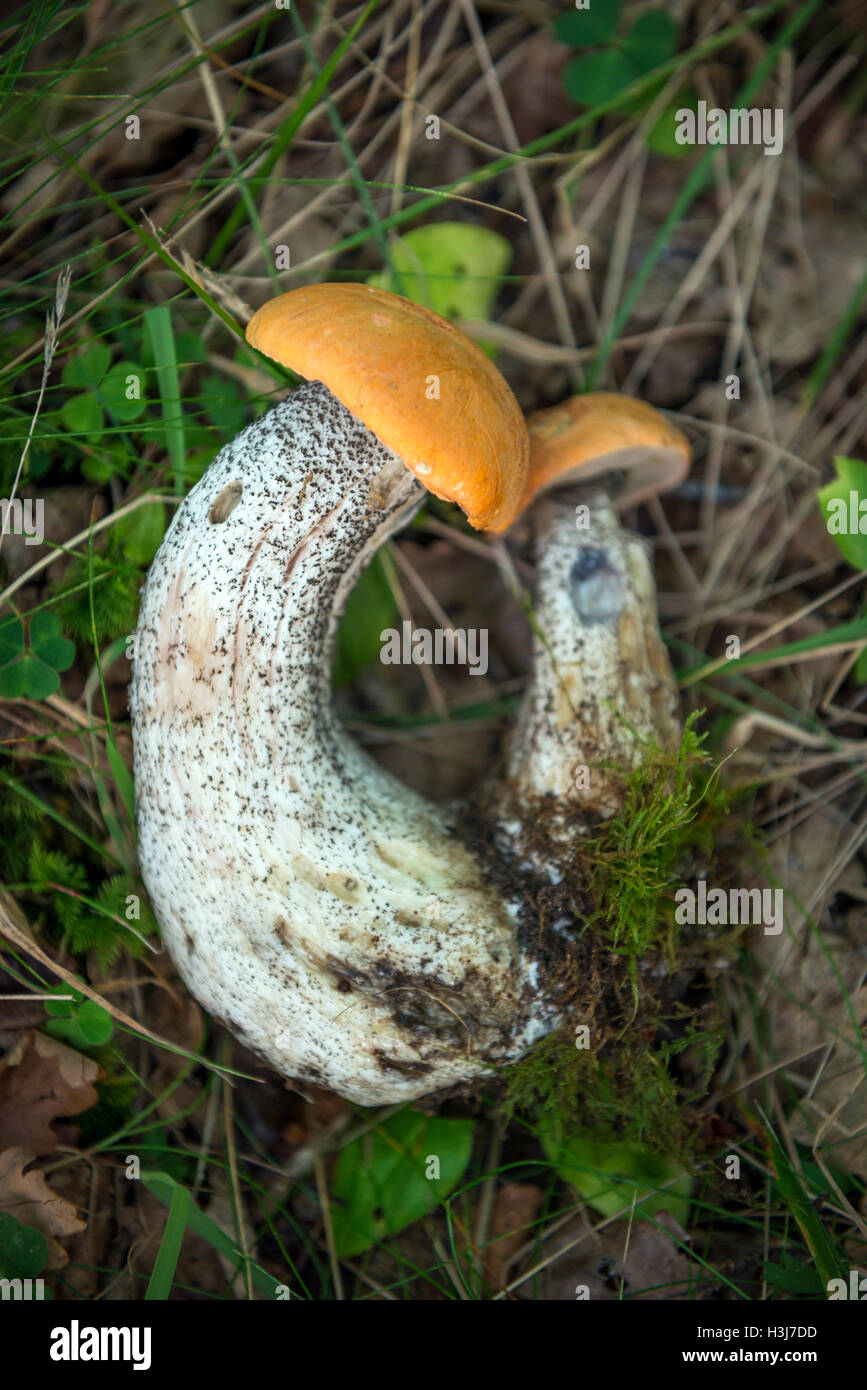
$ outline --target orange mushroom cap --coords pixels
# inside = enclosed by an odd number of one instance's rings
[[[504,378],[485,353],[449,322],[424,307],[387,291],[362,285],[323,283],[293,290],[266,303],[254,315],[246,330],[249,344],[307,379],[320,380],[383,444],[399,456],[432,494],[460,505],[474,527],[498,532],[506,529],[521,508],[527,484],[529,447],[527,428],[519,405]]]
[[[628,476],[618,501],[635,503],[678,485],[687,474],[691,460],[691,449],[686,437],[653,407],[644,402],[614,393],[598,392],[573,397],[556,406],[532,414],[527,421],[530,443],[530,464],[527,488],[519,510],[526,508],[537,494],[548,488],[577,481],[585,482],[613,469],[623,469]]]

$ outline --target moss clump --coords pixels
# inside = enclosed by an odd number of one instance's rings
[[[628,958],[634,983],[638,958],[654,950],[662,950],[672,963],[677,942],[673,896],[690,858],[698,852],[711,853],[716,826],[730,811],[732,796],[723,786],[703,744],[707,736],[696,732],[693,725],[703,711],[695,711],[687,718],[680,747],[667,750],[634,734],[642,749],[641,763],[631,770],[607,763],[604,770],[620,784],[621,806],[619,811],[576,847],[574,864],[588,888],[594,905],[585,925],[604,932],[611,950]]]
[[[574,1032],[567,1026],[537,1043],[523,1060],[508,1070],[501,1112],[506,1120],[519,1112],[532,1119],[535,1128],[549,1134],[579,1133],[596,1141],[627,1141],[683,1157],[694,1148],[696,1122],[687,1112],[688,1103],[705,1093],[722,1041],[722,1027],[690,1023],[678,1037],[647,1037],[647,1019],[643,1019],[641,1028],[631,1027],[618,1044],[600,1052],[576,1048]],[[672,1058],[689,1050],[694,1082],[689,1089],[673,1074]]]
[[[679,748],[669,750],[641,739],[641,763],[635,768],[604,765],[620,786],[621,810],[578,840],[567,866],[566,884],[579,885],[589,904],[581,939],[573,943],[577,959],[590,934],[610,963],[610,969],[599,968],[602,996],[594,995],[591,1010],[579,998],[565,1027],[537,1043],[521,1062],[506,1070],[502,1108],[506,1118],[521,1111],[541,1133],[580,1134],[595,1141],[633,1141],[660,1151],[684,1156],[694,1148],[698,1117],[691,1104],[705,1094],[723,1036],[714,1014],[705,964],[701,959],[679,960],[674,893],[689,875],[698,855],[710,862],[721,820],[729,815],[734,796],[720,784],[719,771],[703,747],[706,736],[694,730],[700,711],[688,717]],[[592,1013],[589,1047],[579,1031]]]

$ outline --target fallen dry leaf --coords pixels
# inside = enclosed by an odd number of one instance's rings
[[[0,1149],[21,1146],[40,1156],[56,1152],[59,1137],[51,1125],[56,1118],[78,1115],[93,1106],[99,1097],[93,1084],[103,1076],[103,1071],[95,1062],[47,1035],[32,1030],[0,1059]]]
[[[596,1231],[589,1228],[583,1216],[576,1216],[553,1237],[552,1245],[564,1252],[541,1272],[538,1296],[543,1301],[575,1300],[586,1286],[590,1301],[615,1301],[621,1297],[621,1280],[624,1297],[630,1300],[682,1300],[688,1298],[689,1263],[672,1236],[683,1238],[685,1233],[673,1216],[661,1211],[650,1221],[618,1221]],[[520,1297],[532,1297],[529,1283],[518,1290]]]
[[[531,1238],[533,1224],[543,1195],[541,1190],[534,1186],[516,1183],[506,1183],[498,1190],[491,1222],[490,1242],[485,1253],[485,1266],[489,1287],[494,1290],[502,1289],[508,1264],[515,1252]]]
[[[41,1170],[23,1171],[36,1157],[33,1153],[22,1147],[11,1147],[0,1153],[0,1211],[9,1212],[20,1224],[40,1229],[47,1239],[49,1251],[47,1269],[59,1269],[68,1262],[68,1254],[54,1237],[66,1237],[84,1230],[87,1224],[78,1218],[73,1205],[52,1192]]]

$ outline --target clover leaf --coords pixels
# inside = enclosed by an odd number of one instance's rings
[[[56,614],[45,610],[38,610],[30,621],[29,643],[25,644],[24,627],[21,619],[14,615],[0,621],[0,698],[15,699],[25,696],[38,701],[56,693],[60,685],[58,672],[67,670],[75,658],[75,645],[63,635],[60,621]]]
[[[564,90],[577,104],[589,107],[605,104],[617,96],[623,89],[670,59],[676,50],[678,34],[677,24],[664,9],[650,9],[641,14],[625,35],[618,35],[620,17],[618,0],[594,0],[590,7],[560,15],[553,26],[557,38],[569,46],[586,50],[569,64],[563,75]]]
[[[45,1001],[45,1010],[51,1016],[45,1026],[46,1032],[76,1048],[90,1048],[100,1046],[109,1041],[113,1033],[113,1021],[106,1009],[92,1000],[83,996],[79,991],[73,991],[74,998]],[[70,989],[66,986],[60,986],[57,992],[68,994]]]

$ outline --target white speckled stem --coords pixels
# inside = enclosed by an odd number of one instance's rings
[[[320,383],[304,385],[225,448],[182,504],[149,573],[142,600],[131,697],[141,868],[170,953],[194,995],[285,1076],[313,1080],[367,1106],[414,1097],[475,1074],[492,1061],[517,1054],[542,1030],[529,981],[529,967],[516,947],[514,912],[484,880],[480,868],[451,832],[448,815],[382,771],[341,731],[330,707],[331,654],[337,617],[363,563],[417,508],[425,493],[412,476]]]
[[[140,612],[131,704],[142,872],[172,957],[191,990],[204,1005],[284,1076],[318,1082],[365,1106],[410,1099],[478,1074],[491,1064],[512,1059],[557,1022],[537,966],[519,946],[516,905],[504,900],[454,833],[452,817],[383,772],[342,732],[331,710],[331,656],[337,619],[359,571],[380,544],[406,522],[425,494],[406,468],[320,384],[301,387],[224,449],[179,509],[148,575]],[[572,761],[592,761],[586,747],[617,749],[618,737],[600,703],[605,696],[626,703],[643,729],[656,719],[644,702],[659,702],[643,676],[634,682],[623,661],[658,661],[652,579],[640,544],[627,540],[601,500],[596,521],[613,577],[574,527],[570,508],[542,502],[537,618],[556,654],[557,677],[539,644],[533,681],[512,747],[509,785],[525,796],[546,791],[570,797]]]

